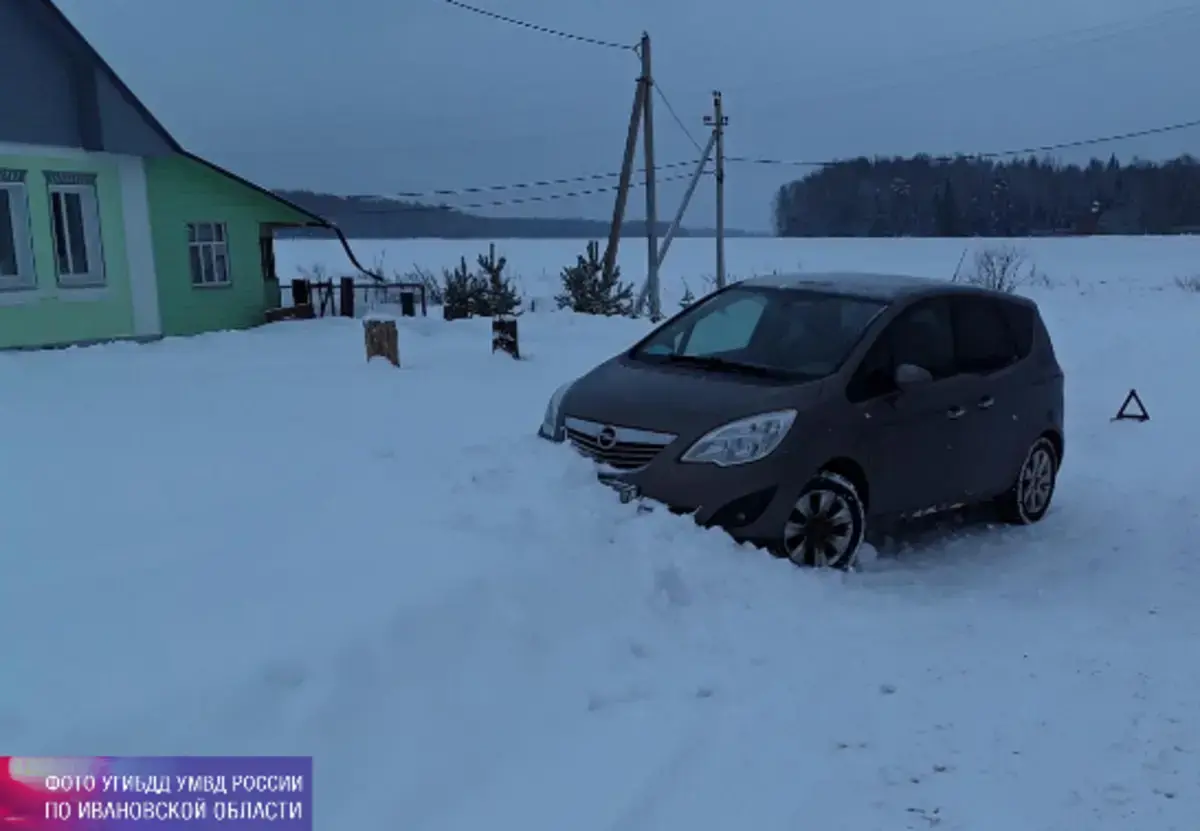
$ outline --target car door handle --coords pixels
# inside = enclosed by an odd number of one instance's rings
[[[953,406],[947,410],[947,417],[951,419],[956,419],[960,418],[966,414],[966,410],[959,406]]]
[[[995,405],[995,400],[992,396],[988,395],[981,398],[978,403],[978,407],[981,409],[988,409]]]

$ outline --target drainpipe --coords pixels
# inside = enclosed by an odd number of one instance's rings
[[[386,282],[385,278],[380,274],[366,269],[360,262],[353,251],[347,238],[340,228],[334,224],[326,222],[323,226],[333,231],[336,235],[341,244],[346,255],[354,267],[358,269],[360,272],[378,282]]]

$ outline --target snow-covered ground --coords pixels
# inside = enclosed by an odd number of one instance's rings
[[[1006,240],[878,239],[731,239],[727,241],[727,270],[732,279],[770,271],[825,270],[855,270],[951,277],[967,250],[964,267],[969,267],[977,249],[1014,246],[1051,279],[1054,287],[1079,293],[1121,287],[1159,287],[1200,274],[1200,236],[1114,238],[1095,237]],[[351,247],[361,264],[390,278],[412,272],[415,266],[439,276],[442,270],[455,268],[464,256],[472,268],[478,255],[489,253],[487,240],[354,240]],[[508,260],[507,271],[529,300],[549,300],[560,290],[559,275],[564,266],[573,265],[586,246],[586,240],[503,240],[496,242],[496,253]],[[681,295],[687,285],[695,294],[704,294],[715,272],[715,242],[710,239],[687,238],[674,240],[661,269],[664,304]],[[277,255],[278,274],[285,281],[317,269],[327,275],[353,275],[357,273],[338,242],[322,240],[297,240],[281,243]],[[630,237],[621,243],[618,261],[626,281],[640,285],[646,270],[646,242]]]
[[[1192,830],[1200,813],[1200,463],[1195,446],[1200,295],[1176,288],[1174,278],[1200,271],[1200,242],[1184,239],[1040,241],[1034,253],[1052,286],[1037,288],[1068,375],[1068,451],[1055,507],[1041,526],[1022,529],[959,528],[881,557],[853,576],[802,571],[662,512],[641,516],[595,482],[585,462],[532,436],[550,391],[636,338],[644,323],[537,312],[521,319],[522,363],[490,354],[487,321],[402,320],[402,369],[364,362],[359,324],[335,318],[148,344],[0,356],[0,603],[8,622],[0,639],[0,747],[17,754],[314,754],[318,829],[622,831],[761,829]],[[962,247],[938,242],[761,242],[731,251],[731,271],[794,266],[952,272]],[[1146,424],[1108,421],[1133,386],[1153,416]],[[710,242],[679,241],[677,270],[707,262]],[[533,243],[511,243],[514,266],[538,267]],[[547,244],[540,266],[552,274],[568,245]]]

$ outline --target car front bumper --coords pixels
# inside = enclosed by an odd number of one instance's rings
[[[658,504],[675,514],[690,514],[701,526],[721,528],[737,539],[768,545],[780,539],[806,478],[781,475],[785,471],[803,472],[798,460],[781,453],[753,463],[728,467],[679,462],[684,442],[669,443],[648,463],[635,469],[621,470],[607,466],[584,447],[565,436],[551,437],[541,433],[542,437],[564,444],[596,462],[598,479],[613,490],[623,503],[636,502],[643,506]]]

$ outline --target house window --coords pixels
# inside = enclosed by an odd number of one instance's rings
[[[192,285],[197,286],[216,286],[227,285],[231,282],[230,277],[226,225],[222,223],[205,222],[188,224],[189,257]]]
[[[0,168],[0,290],[27,289],[36,285],[28,217],[25,171]]]
[[[53,171],[46,174],[50,201],[51,220],[58,284],[65,287],[104,286],[105,276],[96,185],[94,174]]]

